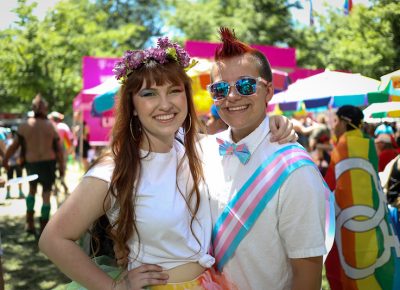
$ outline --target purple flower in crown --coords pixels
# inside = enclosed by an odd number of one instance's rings
[[[190,61],[190,57],[188,53],[179,45],[175,43],[173,45],[176,51],[178,58],[179,64],[180,62],[181,66],[185,68],[189,66]]]
[[[138,51],[133,51],[130,54],[126,55],[125,61],[129,69],[132,70],[136,69],[144,63],[145,59],[145,55],[144,51],[140,50],[136,50]]]
[[[196,64],[195,60],[190,63],[190,56],[179,44],[170,42],[167,36],[163,38],[159,38],[157,42],[157,48],[151,48],[143,50],[129,50],[124,53],[122,60],[116,63],[113,70],[117,80],[121,80],[122,83],[124,83],[129,74],[134,70],[147,63],[152,60],[160,64],[163,64],[169,61],[176,62],[182,67],[186,70],[189,69]]]
[[[167,55],[165,50],[164,49],[156,48],[151,48],[144,51],[146,61],[150,60],[154,60],[159,63],[162,64],[164,64],[167,60]]]
[[[173,44],[169,41],[168,37],[161,37],[159,38],[158,39],[157,44],[160,49],[164,49],[164,50],[169,47],[173,46]]]
[[[124,62],[122,61],[118,61],[115,65],[113,69],[113,73],[115,74],[117,80],[119,80],[125,76],[127,71],[126,72],[126,67]]]
[[[127,59],[128,58],[133,54],[136,52],[133,50],[128,50],[124,52],[123,59]]]

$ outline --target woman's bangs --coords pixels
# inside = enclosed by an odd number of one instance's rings
[[[174,63],[168,64],[160,64],[151,68],[149,68],[145,71],[143,80],[148,87],[155,83],[155,85],[160,86],[165,85],[163,84],[169,83],[174,85],[178,85],[185,84],[188,78],[184,71],[178,65]]]

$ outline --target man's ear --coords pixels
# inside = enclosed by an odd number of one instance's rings
[[[272,98],[274,94],[274,88],[272,82],[268,82],[268,84],[266,86],[266,96],[265,98],[267,104]]]
[[[210,72],[210,84],[214,82],[214,79],[217,74],[218,76],[219,70],[219,63],[217,63],[215,62],[212,66]]]

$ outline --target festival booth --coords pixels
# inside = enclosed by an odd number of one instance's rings
[[[381,77],[381,83],[379,87],[381,90],[371,92],[367,94],[369,106],[364,110],[365,122],[371,123],[392,122],[398,122],[400,119],[400,69],[394,72]]]
[[[114,119],[112,115],[112,111],[106,112],[100,116],[96,116],[92,114],[92,106],[93,100],[97,95],[102,94],[113,89],[118,84],[114,77],[112,70],[115,63],[119,60],[116,58],[100,58],[85,56],[83,59],[83,66],[82,71],[83,87],[82,91],[77,95],[73,101],[73,109],[74,113],[80,113],[83,119],[80,122],[84,121],[89,128],[89,141],[92,146],[103,146],[108,145],[110,128],[112,127]]]
[[[302,109],[309,111],[315,111],[326,110],[331,107],[336,108],[344,105],[365,106],[368,104],[367,95],[369,92],[377,90],[379,85],[379,81],[369,78],[357,73],[356,74],[336,71],[327,70],[307,78],[298,80],[289,86],[287,90],[283,92],[275,94],[270,103],[268,109],[271,112],[281,111],[285,112],[289,111],[293,112]]]
[[[381,83],[378,91],[375,91],[368,93],[368,102],[369,104],[385,102],[400,102],[400,69],[391,73],[381,76]]]
[[[373,122],[375,121],[369,119],[385,119],[383,118],[399,119],[400,117],[400,102],[383,102],[379,103],[373,103],[363,110],[364,117],[364,121],[369,122]]]

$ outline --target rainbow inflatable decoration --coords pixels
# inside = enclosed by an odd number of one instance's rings
[[[373,140],[364,136],[360,130],[347,131],[339,140],[331,156],[331,165],[335,165],[336,190],[335,188],[336,215],[335,245],[328,257],[326,263],[327,276],[332,290],[400,290],[400,249],[399,240],[395,233],[388,211],[386,199],[382,190],[377,172],[378,160]]]

